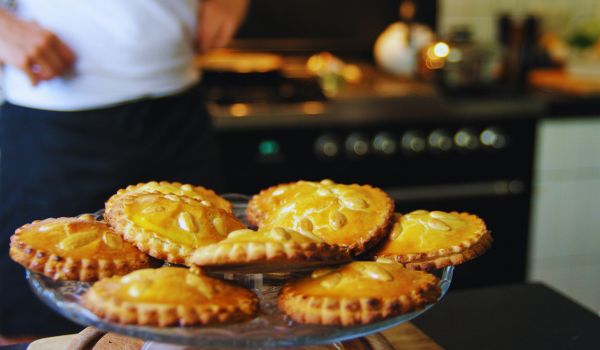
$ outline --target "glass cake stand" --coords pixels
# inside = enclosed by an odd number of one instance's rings
[[[417,311],[364,325],[349,327],[300,324],[287,319],[277,308],[277,297],[280,287],[290,279],[310,272],[259,274],[222,273],[216,275],[234,281],[254,291],[260,299],[260,314],[254,319],[247,322],[234,324],[188,327],[156,327],[118,324],[101,319],[80,304],[81,296],[91,287],[90,283],[74,281],[55,281],[41,274],[27,271],[26,276],[35,294],[55,311],[73,321],[86,326],[92,326],[104,331],[118,333],[150,341],[199,347],[244,348],[261,348],[300,347],[314,345],[329,344],[338,349],[344,349],[338,342],[364,337],[411,320],[431,308],[435,303]],[[440,279],[441,294],[439,300],[445,295],[450,286],[454,268],[450,267],[434,272]],[[248,197],[240,195],[225,195],[234,205],[234,213],[241,219],[245,218],[245,208]]]

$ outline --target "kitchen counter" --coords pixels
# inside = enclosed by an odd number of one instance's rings
[[[271,101],[225,105],[209,103],[210,112],[215,118],[215,124],[218,129],[265,129],[309,125],[313,126],[332,125],[357,125],[391,123],[399,123],[406,124],[428,122],[467,122],[519,118],[543,118],[582,116],[598,116],[600,112],[600,87],[593,90],[571,88],[570,79],[566,74],[552,71],[553,83],[549,88],[545,82],[537,78],[541,73],[548,75],[546,71],[534,71],[531,76],[532,88],[522,94],[504,95],[486,95],[456,98],[442,95],[433,84],[417,80],[397,78],[381,71],[369,64],[358,63],[363,75],[361,82],[343,84],[337,93],[322,100],[293,103],[279,103]],[[304,60],[286,62],[286,69],[292,67],[293,75],[302,70]],[[243,81],[247,77],[240,75],[236,79]],[[284,68],[282,75],[284,80],[287,74]],[[302,72],[305,79],[309,77],[306,72]]]
[[[363,78],[357,83],[342,84],[337,92],[325,98],[295,102],[265,99],[247,103],[235,103],[223,104],[211,103],[211,96],[222,96],[231,85],[216,87],[217,94],[208,92],[209,109],[215,120],[215,126],[219,129],[242,129],[255,128],[266,129],[296,126],[319,125],[355,125],[395,123],[407,124],[429,122],[475,122],[491,120],[518,118],[539,118],[545,110],[545,100],[534,96],[489,96],[452,98],[442,95],[433,84],[417,80],[399,78],[385,73],[368,64],[359,64]],[[239,96],[242,100],[254,94],[258,95],[279,96],[282,90],[300,91],[304,93],[308,89],[319,90],[315,78],[302,71],[303,64],[288,62],[287,68],[278,73],[270,73],[262,78],[274,84],[270,90],[264,91],[265,83],[260,76],[246,76],[242,74],[235,76],[209,76],[207,80],[207,90],[211,92],[211,82],[218,85],[222,81],[235,81],[234,86],[257,86],[258,91],[247,90]],[[286,69],[294,73],[287,73]]]
[[[214,118],[215,126],[219,129],[237,129],[256,128],[265,129],[297,126],[340,125],[345,126],[384,123],[411,123],[461,121],[467,122],[517,118],[536,118],[541,116],[545,107],[544,103],[538,99],[493,99],[489,98],[453,100],[439,96],[410,96],[401,98],[383,97],[372,97],[345,99],[333,99],[327,102],[310,102],[288,105],[247,105],[244,115],[232,115],[230,106],[209,105],[209,110]]]
[[[600,349],[600,317],[546,286],[536,283],[528,284],[510,285],[452,292],[431,310],[412,322],[444,348],[455,349]]]
[[[600,349],[600,338],[598,334],[600,327],[600,317],[546,286],[542,284],[519,284],[451,292],[433,308],[412,322],[442,347],[449,349]],[[3,350],[26,350],[26,343],[17,346],[0,347]]]
[[[585,116],[600,116],[600,77],[593,75],[590,76],[569,74],[567,71],[554,69],[542,69],[532,71],[529,76],[530,81],[536,92],[537,97],[545,101],[545,111],[544,116],[549,118],[558,117]]]

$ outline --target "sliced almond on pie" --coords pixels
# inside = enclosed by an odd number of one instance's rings
[[[262,191],[253,197],[249,203],[247,211],[248,220],[261,228],[278,227],[285,227],[304,234],[317,236],[327,243],[339,245],[346,248],[356,255],[375,245],[385,236],[387,227],[392,217],[394,204],[390,197],[380,189],[367,185],[353,185],[337,184],[330,180],[324,180],[320,182],[299,181],[295,183],[279,185]]]
[[[10,251],[11,258],[30,270],[41,273],[54,279],[67,280],[94,281],[100,278],[126,274],[134,270],[149,267],[149,258],[132,245],[126,242],[104,222],[97,221],[86,215],[75,218],[66,218],[48,219],[31,223],[19,228],[11,238]]]
[[[418,210],[404,215],[397,214],[389,237],[374,254],[376,259],[397,261],[410,268],[419,269],[441,268],[451,265],[456,265],[475,258],[481,255],[491,246],[492,238],[483,221],[477,216],[466,213]]]
[[[278,300],[278,308],[295,321],[302,323],[349,326],[373,322],[417,310],[435,302],[440,296],[439,280],[435,276],[422,271],[406,269],[401,265],[362,261],[356,261],[336,269],[317,270],[307,277],[286,283],[281,289]]]
[[[193,272],[185,268],[164,267],[159,269],[147,269],[136,271],[125,276],[104,279],[94,284],[82,297],[83,305],[101,318],[117,323],[159,326],[184,326],[228,323],[244,321],[253,318],[258,310],[258,299],[255,294],[244,288],[205,275],[198,271]]]
[[[288,271],[305,269],[323,265],[339,264],[350,260],[350,255],[347,250],[340,246],[327,244],[317,236],[279,227],[258,230],[242,229],[231,232],[226,238],[218,242],[198,248],[192,255],[188,262],[203,267],[231,271],[232,269],[255,273],[264,272]]]
[[[107,209],[105,213],[106,219],[117,232],[121,233],[124,239],[134,244],[141,250],[151,256],[177,264],[186,264],[189,256],[194,250],[202,246],[218,242],[226,237],[227,233],[246,227],[232,214],[225,210],[188,197],[171,194],[139,192],[132,192],[118,198]]]

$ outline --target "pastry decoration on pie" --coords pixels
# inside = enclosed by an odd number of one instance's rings
[[[92,281],[115,275],[122,275],[137,269],[149,267],[149,258],[129,243],[125,241],[104,222],[98,221],[90,214],[85,214],[76,218],[60,218],[37,221],[19,228],[11,238],[10,249],[11,258],[28,269],[58,280],[69,280]]]
[[[327,243],[340,245],[350,250],[353,254],[357,255],[377,243],[386,233],[387,227],[393,215],[394,204],[390,197],[380,189],[367,185],[347,184],[337,184],[330,180],[324,180],[320,182],[299,181],[295,183],[279,185],[263,191],[253,197],[249,203],[247,210],[248,221],[262,228],[281,227],[289,228],[299,232],[312,234],[321,238]]]
[[[82,297],[82,304],[102,319],[117,323],[159,326],[163,327],[180,325],[184,326],[239,322],[253,318],[258,310],[258,297],[252,292],[239,286],[204,275],[201,271],[194,271],[179,267],[164,267],[157,269],[145,269],[136,271],[125,276],[104,279],[94,284]]]
[[[441,292],[438,283],[438,278],[426,272],[407,269],[400,264],[356,261],[336,269],[324,268],[313,271],[311,275],[285,284],[281,289],[278,299],[278,308],[296,322],[315,324],[348,326],[368,323],[421,309],[428,304],[434,303],[439,297]]]
[[[215,206],[187,197],[170,194],[139,192],[133,192],[117,199],[105,210],[105,216],[110,225],[128,241],[134,244],[142,251],[153,257],[177,264],[186,264],[187,259],[193,251],[201,246],[217,242],[227,237],[229,232],[246,227],[234,215]]]
[[[252,273],[298,270],[317,266],[347,262],[351,259],[347,250],[335,244],[331,245],[326,243],[319,237],[313,234],[305,232],[303,233],[279,227],[255,230],[242,229],[231,232],[224,240],[198,248],[191,256],[190,263],[204,267],[234,269]]]
[[[108,208],[120,197],[135,192],[159,192],[165,194],[174,194],[180,196],[185,196],[200,201],[204,201],[205,204],[214,206],[222,209],[228,212],[232,213],[232,204],[211,190],[200,186],[195,186],[188,184],[182,184],[178,182],[170,182],[162,181],[160,182],[152,181],[145,183],[140,183],[136,185],[131,185],[123,189],[119,189],[106,203],[105,207]]]
[[[411,269],[424,269],[441,268],[451,265],[456,265],[475,258],[483,254],[492,245],[492,238],[483,220],[474,215],[466,213],[418,210],[405,215],[396,214],[394,224],[388,238],[374,254],[377,260],[390,260],[398,262]]]

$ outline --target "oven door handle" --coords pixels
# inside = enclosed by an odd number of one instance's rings
[[[412,187],[399,187],[385,188],[384,190],[389,194],[391,198],[397,202],[406,202],[426,200],[457,199],[479,197],[497,197],[523,194],[525,191],[525,184],[523,180],[502,180],[482,182],[473,182],[449,184]]]

